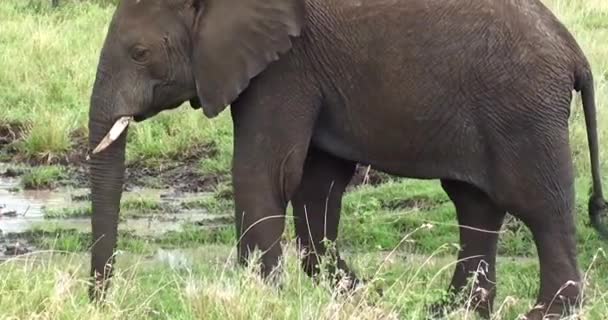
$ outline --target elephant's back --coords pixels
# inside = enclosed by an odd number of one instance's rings
[[[551,11],[538,0],[376,0],[372,1],[356,0],[308,0],[307,42],[321,51],[331,51],[332,64],[348,69],[357,66],[371,67],[365,73],[375,70],[384,74],[399,71],[400,67],[411,69],[413,64],[432,63],[439,72],[443,72],[441,66],[452,63],[451,70],[458,65],[467,72],[476,67],[491,64],[518,69],[518,65],[539,65],[571,71],[576,66],[588,66],[582,51],[570,33]],[[509,62],[515,66],[506,66]],[[386,61],[391,58],[389,66]]]

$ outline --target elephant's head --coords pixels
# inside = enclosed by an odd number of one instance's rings
[[[92,252],[92,272],[97,282],[92,294],[97,297],[104,291],[107,278],[111,275],[112,256],[116,243],[118,217],[125,167],[126,129],[130,120],[141,121],[167,109],[176,108],[189,99],[194,108],[202,107],[206,116],[215,117],[246,88],[250,80],[261,72],[282,53],[291,48],[291,36],[298,36],[304,22],[304,0],[122,0],[113,16],[101,54],[91,99],[89,118],[90,147],[94,149],[90,159],[91,171],[94,246]]]

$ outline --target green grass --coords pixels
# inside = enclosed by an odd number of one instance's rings
[[[43,214],[50,220],[23,236],[40,249],[52,251],[51,257],[16,258],[0,265],[0,318],[91,319],[123,318],[152,319],[421,319],[426,304],[441,296],[450,278],[458,245],[458,228],[453,207],[437,182],[394,179],[378,186],[362,186],[348,193],[344,200],[339,243],[357,272],[384,290],[385,296],[363,293],[349,299],[335,297],[326,281],[315,287],[300,270],[293,247],[294,231],[290,216],[283,239],[288,245],[282,291],[263,285],[250,271],[233,267],[234,228],[230,225],[209,228],[187,225],[181,230],[155,237],[139,236],[120,230],[117,273],[107,309],[97,309],[87,303],[86,286],[89,258],[84,254],[90,247],[90,233],[62,228],[60,219],[90,216],[89,205],[49,209]],[[61,8],[50,10],[50,0],[1,0],[0,8],[0,127],[20,128],[17,140],[0,153],[2,160],[26,160],[46,164],[55,162],[82,148],[86,140],[88,105],[100,47],[113,9],[112,0],[62,0]],[[203,209],[212,214],[230,213],[232,209],[229,175],[232,150],[232,128],[227,111],[212,121],[186,105],[130,128],[127,157],[130,164],[161,167],[171,162],[197,161],[201,174],[224,177],[212,195],[169,206],[154,197],[143,196],[125,197],[122,203],[122,218],[144,217],[185,209]],[[583,319],[603,319],[608,312],[608,259],[602,251],[606,246],[589,226],[586,205],[590,172],[583,114],[579,98],[575,95],[571,123],[571,140],[577,175],[577,245],[581,267],[587,275],[586,304],[580,313]],[[608,3],[604,0],[547,0],[548,4],[573,33],[592,63],[596,79],[602,166],[608,171]],[[531,308],[538,286],[538,266],[531,233],[519,222],[509,217],[500,239],[499,288],[496,319],[511,319]],[[45,165],[27,169],[22,181],[25,188],[50,188],[66,177],[66,169]],[[184,259],[158,258],[163,249],[185,249]],[[460,310],[453,319],[473,319],[468,310]]]
[[[130,162],[138,161],[149,162],[176,159],[182,159],[197,155],[201,150],[210,149],[218,149],[215,155],[205,161],[214,161],[227,166],[230,155],[226,153],[226,141],[231,139],[232,131],[225,129],[229,127],[228,118],[224,117],[217,122],[212,122],[206,119],[200,111],[190,110],[185,105],[182,109],[158,115],[148,123],[135,125],[129,137],[128,158]],[[228,172],[224,169],[217,169],[218,172]],[[218,148],[219,143],[225,144]]]
[[[70,116],[64,116],[45,111],[31,120],[31,124],[27,126],[23,140],[17,144],[18,150],[29,159],[35,159],[40,161],[49,163],[57,158],[67,154],[72,149],[72,139],[71,135],[75,126]],[[50,124],[49,119],[53,119]]]
[[[184,224],[181,231],[171,231],[153,237],[137,235],[131,232],[119,230],[118,250],[133,253],[149,253],[161,248],[169,249],[192,248],[212,244],[230,244],[235,242],[234,226],[223,223],[214,227],[201,227],[191,224]],[[53,250],[71,252],[82,252],[87,251],[91,244],[90,233],[75,229],[65,229],[59,221],[41,224],[26,232],[19,234],[19,239],[25,239],[37,248],[43,250]]]
[[[90,207],[70,207],[68,208],[43,208],[43,217],[46,219],[61,219],[72,218],[91,217],[91,211]]]
[[[230,246],[210,245],[203,248],[174,253],[159,251],[147,255],[119,254],[116,274],[106,308],[96,308],[89,304],[86,297],[88,266],[88,257],[81,254],[41,254],[41,258],[16,259],[0,265],[3,276],[0,280],[0,292],[4,294],[0,302],[0,309],[5,317],[30,318],[35,314],[38,318],[55,319],[100,319],[128,317],[132,319],[385,319],[420,319],[424,313],[424,307],[442,294],[443,284],[449,279],[452,260],[434,257],[405,255],[401,252],[360,254],[350,258],[354,268],[362,275],[375,280],[368,286],[348,298],[334,295],[328,280],[323,280],[316,286],[305,276],[299,267],[297,255],[292,246],[287,246],[283,273],[280,279],[283,289],[279,290],[262,282],[251,269],[233,268],[234,252]],[[532,306],[536,288],[536,265],[534,260],[518,260],[500,259],[498,270],[500,291],[497,299],[498,319],[514,319]],[[606,269],[599,264],[605,265],[606,257],[600,255],[594,262],[585,265],[587,279],[595,284],[585,288],[586,297],[598,303],[583,306],[580,315],[583,319],[603,319],[606,306],[605,293],[596,283],[606,284]],[[474,319],[470,311],[461,308],[451,319]],[[383,289],[383,296],[378,296],[374,288]]]

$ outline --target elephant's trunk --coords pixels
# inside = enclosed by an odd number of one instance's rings
[[[91,275],[95,281],[90,290],[90,298],[96,300],[101,300],[107,288],[108,281],[112,274],[113,256],[117,241],[117,229],[124,178],[125,166],[126,129],[117,139],[101,152],[90,154],[90,169],[92,212],[92,229],[93,239],[91,267]],[[91,102],[89,117],[89,137],[90,149],[97,147],[111,129],[116,119],[116,110],[124,110],[119,104],[123,102],[108,86],[105,81],[97,81],[94,87]]]

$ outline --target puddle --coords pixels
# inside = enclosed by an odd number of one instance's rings
[[[19,186],[19,180],[15,178],[0,178],[0,208],[4,214],[0,216],[0,229],[4,234],[24,232],[31,228],[33,224],[43,222],[43,209],[45,206],[54,207],[66,207],[71,205],[71,193],[76,191],[65,190],[63,193],[51,191],[36,191],[38,190],[12,192],[14,191],[10,191]],[[5,213],[15,213],[8,216]]]
[[[78,218],[44,219],[45,208],[58,209],[83,207],[89,205],[87,198],[89,189],[62,188],[51,191],[37,191],[21,190],[15,191],[20,184],[19,178],[0,177],[0,220],[0,257],[18,241],[7,242],[8,235],[17,235],[11,239],[18,238],[20,234],[37,227],[69,229],[74,229],[84,232],[91,232],[91,223],[89,217]],[[194,224],[203,228],[207,226],[216,226],[229,215],[208,214],[204,209],[179,209],[183,202],[201,198],[204,194],[191,193],[191,194],[175,192],[171,190],[151,190],[144,189],[123,192],[123,199],[136,198],[153,199],[176,209],[169,212],[162,211],[144,214],[140,217],[123,219],[118,226],[121,231],[129,231],[137,236],[153,237],[160,236],[168,232],[182,230],[184,225]],[[27,246],[27,241],[20,244]]]

